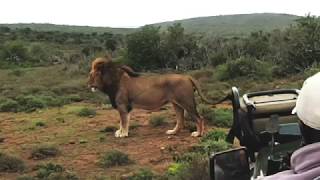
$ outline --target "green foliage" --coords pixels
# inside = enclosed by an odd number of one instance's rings
[[[35,178],[42,180],[77,180],[79,179],[76,175],[69,171],[67,171],[60,165],[59,164],[47,163],[48,164],[39,165],[36,167],[37,171]]]
[[[167,173],[166,171],[167,176],[178,176],[184,169],[186,165],[185,163],[172,163],[174,164],[170,164],[170,166],[168,168]]]
[[[27,96],[18,96],[16,100],[18,101],[20,108],[19,110],[22,111],[31,112],[36,110],[37,109],[43,108],[47,106],[45,101],[41,98],[35,96],[29,95]]]
[[[219,80],[225,80],[232,79],[240,77],[245,77],[253,79],[270,79],[272,76],[272,69],[271,65],[267,62],[261,61],[251,57],[246,56],[248,57],[241,57],[235,60],[228,61],[227,63],[219,66],[217,70],[217,74]]]
[[[96,110],[91,108],[83,107],[85,108],[81,108],[78,112],[77,115],[83,117],[94,117],[96,114]]]
[[[226,137],[226,132],[222,130],[216,129],[214,130],[212,130],[208,132],[205,136],[201,138],[201,142],[214,141],[224,140]]]
[[[37,121],[33,124],[37,127],[45,127],[46,125],[46,123],[42,121],[39,120]]]
[[[227,109],[216,109],[210,108],[210,106],[203,104],[199,104],[198,106],[198,110],[201,116],[206,119],[209,123],[210,124],[219,127],[230,127],[232,124],[233,115],[231,110]]]
[[[144,26],[138,31],[127,36],[128,49],[127,53],[129,62],[128,63],[134,67],[138,69],[147,69],[145,68],[155,69],[159,67],[164,67],[162,66],[161,66],[160,43],[160,34],[159,27],[149,26]]]
[[[5,154],[0,152],[0,172],[20,172],[24,170],[26,168],[24,162],[20,159],[16,157]]]
[[[191,158],[184,162],[176,163],[170,166],[166,174],[167,178],[171,180],[181,180],[185,179],[192,180],[199,180],[197,179],[205,180],[209,180],[209,173],[208,160],[207,156],[204,156],[199,154],[193,153]]]
[[[133,161],[130,160],[128,155],[120,151],[116,150],[112,150],[107,152],[100,158],[99,165],[102,167],[107,168],[115,166],[120,166],[129,164]]]
[[[19,108],[19,106],[18,102],[10,99],[5,99],[4,101],[0,101],[0,112],[17,112]]]
[[[150,119],[149,123],[152,127],[156,127],[165,125],[167,122],[167,117],[163,115],[155,115],[157,116],[152,116]]]
[[[215,109],[214,112],[214,118],[210,119],[210,123],[218,127],[231,127],[233,120],[233,114],[231,109]]]
[[[33,148],[31,154],[30,158],[37,160],[45,159],[50,157],[54,157],[58,155],[60,152],[57,147],[56,147],[52,145],[39,145],[41,146],[37,146]]]
[[[135,173],[131,176],[126,179],[130,180],[152,180],[155,176],[153,172],[149,169],[139,169],[139,171]]]

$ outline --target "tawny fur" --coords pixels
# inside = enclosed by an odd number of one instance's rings
[[[119,66],[112,62],[110,58],[97,58],[92,63],[88,85],[92,89],[96,88],[108,95],[113,106],[113,107],[117,109],[120,115],[120,129],[116,131],[115,136],[118,137],[124,137],[128,136],[129,126],[129,114],[132,108],[138,108],[148,110],[156,110],[168,103],[172,104],[177,116],[177,123],[173,130],[168,130],[166,134],[176,134],[184,127],[184,111],[186,111],[197,124],[197,130],[190,135],[195,136],[202,136],[204,132],[204,120],[199,115],[197,111],[194,93],[196,89],[200,96],[205,102],[210,103],[204,98],[196,81],[191,76],[178,74],[154,75],[150,76],[140,75],[127,66]]]

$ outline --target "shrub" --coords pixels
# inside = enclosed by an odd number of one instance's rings
[[[3,112],[17,112],[19,108],[19,106],[18,102],[15,101],[10,99],[7,99],[3,101],[0,104],[0,111]]]
[[[201,116],[209,122],[209,124],[214,125],[218,127],[230,127],[232,124],[233,115],[231,110],[227,109],[215,109],[211,108],[208,106],[203,104],[199,104],[198,109],[199,112]]]
[[[35,177],[38,179],[49,180],[77,180],[79,179],[76,175],[71,172],[65,170],[61,165],[51,163],[47,163],[49,164],[39,165],[36,167],[37,171],[37,173]]]
[[[230,149],[231,148],[231,144],[230,144],[223,140],[220,140],[216,141],[206,141],[201,143],[201,150],[206,153],[209,154],[213,153],[214,152],[218,152]]]
[[[139,171],[135,173],[131,176],[126,179],[130,180],[152,180],[155,176],[153,172],[149,169],[140,169]]]
[[[235,60],[231,60],[229,61],[225,64],[218,66],[217,71],[216,69],[218,79],[223,80],[233,79],[239,77],[245,77],[255,79],[270,79],[272,76],[272,66],[270,63],[258,60],[252,57],[248,56],[246,57],[241,57]]]
[[[174,164],[170,166],[166,174],[167,178],[167,179],[174,180],[188,179],[189,180],[200,180],[198,179],[205,180],[209,180],[209,172],[207,156],[205,156],[197,154],[196,156],[195,156],[187,162],[179,163]]]
[[[101,157],[99,164],[100,164],[100,166],[107,168],[114,166],[119,166],[126,165],[131,163],[131,160],[130,160],[128,155],[120,151],[116,150],[112,150],[107,152]]]
[[[184,163],[175,163],[171,164],[168,168],[167,173],[166,171],[167,176],[176,176],[180,174],[184,169],[186,166],[186,164]]]
[[[36,121],[35,124],[35,126],[40,127],[45,127],[46,126],[45,122],[40,121]]]
[[[80,109],[78,113],[77,112],[78,116],[85,117],[91,117],[96,115],[96,111],[94,109],[88,108],[85,107],[85,108]]]
[[[167,117],[166,117],[162,115],[158,115],[156,116],[152,116],[150,119],[149,123],[152,127],[156,127],[161,126],[167,123]]]
[[[46,102],[42,99],[41,98],[30,95],[26,96],[21,96],[17,97],[17,100],[20,106],[20,110],[23,111],[30,112],[34,111],[39,108],[43,108],[46,107]]]
[[[0,172],[20,172],[24,170],[25,168],[24,162],[18,158],[13,156],[10,156],[0,152]]]
[[[54,157],[58,155],[59,153],[59,152],[58,148],[52,145],[40,145],[42,146],[35,147],[32,149],[31,156],[32,159],[40,160],[41,159],[45,159],[49,157]]]
[[[221,127],[230,127],[232,125],[233,115],[232,110],[228,109],[215,109],[214,112],[214,118],[209,120],[209,124],[210,123],[216,126]]]
[[[201,142],[212,141],[224,140],[226,137],[226,133],[222,130],[221,130],[215,129],[217,130],[212,130],[208,132],[205,136],[201,138]]]

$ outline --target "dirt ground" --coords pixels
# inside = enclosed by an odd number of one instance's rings
[[[132,112],[130,124],[136,128],[131,129],[127,138],[116,138],[113,133],[99,132],[107,126],[118,126],[119,122],[119,117],[117,111],[110,109],[103,108],[90,104],[78,103],[65,106],[61,108],[52,108],[31,113],[0,113],[0,137],[6,138],[0,145],[1,151],[22,158],[26,163],[27,169],[23,174],[31,175],[35,173],[33,169],[36,165],[51,162],[59,164],[78,175],[82,179],[92,179],[103,176],[111,176],[117,179],[123,175],[131,173],[140,168],[149,168],[157,173],[164,173],[173,161],[173,156],[186,151],[192,146],[198,142],[199,138],[191,137],[189,130],[185,129],[177,135],[169,136],[165,134],[166,130],[173,128],[176,120],[175,115],[170,106],[158,112],[151,112],[140,110],[135,110]],[[131,165],[102,169],[97,164],[101,155],[111,149],[116,149],[126,153],[135,162]],[[53,144],[57,146],[62,153],[56,157],[43,160],[33,160],[29,158],[33,147],[46,143]],[[152,115],[157,115],[160,114],[167,114],[169,122],[165,125],[158,127],[150,127],[149,120]],[[75,112],[81,107],[92,107],[97,109],[97,115],[93,118],[77,116]],[[15,179],[22,174],[14,173],[1,173],[0,179]],[[34,125],[39,121],[45,122],[45,126],[39,127]],[[207,130],[211,128],[207,126]]]

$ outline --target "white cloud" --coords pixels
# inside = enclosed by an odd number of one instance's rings
[[[188,18],[203,16],[209,16],[231,14],[258,13],[268,12],[275,13],[283,13],[299,15],[303,16],[310,12],[313,15],[320,15],[318,0],[291,1],[287,0],[220,0],[131,0],[42,0],[7,0],[1,2],[0,11],[0,23],[28,23],[32,22],[39,23],[69,24],[76,25],[104,26],[119,27],[134,27],[152,23]]]

